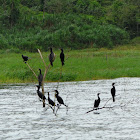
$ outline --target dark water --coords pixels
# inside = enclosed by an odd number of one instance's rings
[[[53,114],[51,109],[47,107],[43,108],[41,103],[37,97],[35,85],[31,84],[7,85],[1,85],[0,88],[0,140],[23,140],[27,139],[54,140],[114,140],[140,140],[140,78],[118,78],[120,79],[106,80],[99,80],[79,82],[74,82],[60,83],[58,89],[65,102],[69,107],[67,112],[66,107],[61,106],[57,113],[57,117]],[[97,97],[97,92],[100,92],[101,103],[99,107],[103,107],[106,103],[106,106],[112,108],[106,108],[86,114],[86,112],[92,109],[94,101]],[[54,91],[57,87],[58,83],[49,83],[45,85],[45,92],[50,91],[50,95],[53,100],[54,98]],[[111,96],[110,91],[112,82],[116,82],[116,86],[117,94],[115,103],[109,100]]]

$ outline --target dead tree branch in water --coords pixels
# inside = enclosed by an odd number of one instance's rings
[[[106,106],[109,101],[113,99],[111,98],[109,98],[106,102],[103,107],[95,108],[92,109],[86,112],[86,114],[94,111],[94,110],[105,109],[103,108],[110,109],[111,109],[118,106],[119,107],[123,110],[125,110],[129,104],[133,104],[131,103],[138,101],[136,102],[140,101],[138,99],[134,100],[136,99],[132,99],[130,100],[125,102],[123,101],[124,102],[117,105],[113,106],[108,107],[110,106]],[[118,94],[117,96],[119,96]],[[133,116],[135,116],[134,114]],[[129,113],[130,113],[130,112],[129,111]]]
[[[87,113],[89,113],[95,110],[104,109],[104,108],[109,109],[114,108],[114,106],[112,107],[108,107],[106,106],[109,101],[113,99],[111,98],[109,98],[106,102],[103,107],[97,108],[93,108],[93,109],[86,112]],[[118,94],[117,96],[119,96]]]
[[[42,92],[44,96],[44,84],[45,78],[49,68],[50,68],[50,64],[47,66],[49,67],[47,67],[42,55],[40,50],[38,48],[38,51],[43,62],[45,67],[45,70],[42,83]],[[43,107],[45,107],[45,100],[43,100]]]

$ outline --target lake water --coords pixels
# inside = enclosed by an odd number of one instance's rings
[[[35,84],[1,85],[0,86],[0,140],[32,140],[36,139],[43,140],[140,140],[140,78],[117,78],[119,79],[107,80],[98,80],[78,82],[65,82],[59,83],[47,83],[45,86],[45,92],[50,91],[50,97],[54,100],[54,91],[58,85],[58,90],[65,103],[68,105],[68,112],[65,106],[61,106],[56,115],[54,115],[51,109],[46,105],[45,109],[42,106],[42,102],[40,102],[36,93],[36,89]],[[104,107],[105,103],[107,108],[100,109],[87,113],[85,113],[93,108],[94,100],[97,99],[97,93],[101,93],[100,96],[101,100],[100,107]],[[116,82],[116,100],[114,104],[112,101],[110,91],[112,87],[112,82]]]

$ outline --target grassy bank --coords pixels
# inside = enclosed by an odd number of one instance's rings
[[[82,80],[105,79],[109,79],[121,77],[140,77],[140,45],[133,46],[131,45],[129,46],[121,46],[116,48],[112,50],[103,49],[97,50],[93,49],[75,50],[65,50],[66,59],[64,67],[62,69],[62,75],[60,81],[77,81]],[[37,82],[36,78],[35,77],[24,62],[23,61],[21,57],[22,54],[26,55],[30,57],[28,63],[33,69],[38,76],[39,71],[38,70],[40,67],[44,72],[44,65],[38,53],[21,52],[15,53],[16,52],[11,52],[11,50],[6,50],[8,51],[0,51],[0,83],[10,83]],[[60,77],[61,69],[61,65],[59,57],[60,50],[53,50],[56,54],[56,59],[54,63],[54,67],[50,67],[49,71],[46,78],[46,81],[58,81]],[[48,57],[49,52],[44,52],[42,53],[47,65],[49,64]]]

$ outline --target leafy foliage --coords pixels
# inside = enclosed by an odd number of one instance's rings
[[[45,51],[50,47],[60,48],[61,47],[66,48],[77,49],[91,47],[101,48],[102,47],[112,48],[116,45],[128,43],[129,37],[133,38],[140,35],[139,28],[140,30],[140,14],[139,7],[140,3],[136,0],[104,0],[106,1],[98,0],[48,0],[8,0],[0,0],[0,13],[0,48],[3,49],[12,48],[16,48],[33,52],[36,51],[36,48],[40,48]]]

